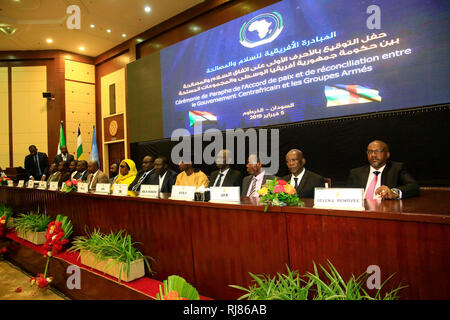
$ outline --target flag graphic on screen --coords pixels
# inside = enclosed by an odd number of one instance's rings
[[[80,160],[83,153],[82,139],[81,135],[80,126],[80,124],[78,128],[77,145],[77,160]]]
[[[327,107],[346,105],[353,104],[357,104],[373,102],[381,102],[382,99],[380,95],[378,90],[369,88],[359,85],[345,85],[338,84],[331,86],[325,86],[325,95],[327,99]]]
[[[205,111],[189,111],[189,120],[191,128],[195,123],[201,122],[205,124],[217,123],[217,116],[209,112]]]

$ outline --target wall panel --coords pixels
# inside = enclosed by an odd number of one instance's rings
[[[42,92],[47,91],[47,70],[46,66],[31,66],[27,67],[12,67],[12,104],[13,110],[12,114],[13,134],[13,143],[14,147],[13,154],[13,166],[24,166],[24,157],[29,154],[28,145],[35,144],[40,152],[48,153],[47,118],[47,100],[42,97]]]
[[[8,78],[8,67],[4,67],[0,69],[0,166],[3,170],[9,166],[9,113]]]

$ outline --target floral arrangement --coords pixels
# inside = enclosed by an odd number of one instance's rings
[[[0,185],[2,186],[6,186],[9,180],[11,180],[10,178],[6,177],[0,177]]]
[[[292,185],[283,180],[274,179],[272,180],[268,180],[257,193],[261,196],[258,203],[262,203],[265,204],[265,208],[264,212],[267,212],[267,210],[270,205],[275,206],[293,206],[304,205],[304,203],[299,200],[296,190]]]
[[[200,300],[199,295],[197,290],[184,279],[181,277],[176,275],[168,276],[168,279],[163,281],[164,290],[160,284],[159,288],[159,292],[155,299],[158,300]]]
[[[3,238],[4,234],[4,230],[6,225],[6,216],[1,216],[0,219],[0,239]]]
[[[43,274],[38,274],[38,276],[30,279],[30,286],[37,285],[39,289],[46,289],[49,283],[53,282],[53,277],[47,277],[47,272],[50,260],[51,257],[57,254],[62,250],[63,246],[69,242],[68,238],[71,236],[73,227],[71,221],[65,216],[57,215],[56,220],[49,223],[48,226],[45,237],[46,237],[46,241],[43,246],[46,251],[45,255],[47,258],[45,269]]]
[[[5,233],[5,229],[7,228],[7,224],[8,220],[13,214],[12,209],[6,206],[0,206],[0,239],[3,238],[3,237]]]
[[[78,191],[77,190],[78,181],[74,179],[70,179],[72,180],[67,180],[61,191],[67,193],[74,192]]]

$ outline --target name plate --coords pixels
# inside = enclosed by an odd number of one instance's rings
[[[141,185],[140,191],[139,193],[139,197],[150,198],[159,198],[159,185]]]
[[[109,194],[110,192],[110,184],[106,183],[107,184],[101,183],[97,183],[96,186],[96,193],[105,194]]]
[[[49,190],[54,191],[58,191],[58,182],[54,181],[55,182],[50,182],[49,189]]]
[[[210,194],[211,198],[210,202],[240,202],[240,187],[211,187],[210,190]]]
[[[127,196],[128,192],[128,185],[124,184],[114,184],[113,187],[113,195],[122,196]]]
[[[173,185],[172,190],[171,197],[168,199],[181,200],[186,200],[193,201],[195,197],[196,186],[179,186]]]
[[[11,180],[7,180],[7,186],[9,187],[13,187],[14,186],[14,182]]]
[[[78,183],[77,186],[77,192],[84,193],[88,193],[88,183]]]
[[[315,188],[314,208],[331,209],[354,210],[362,211],[365,210],[364,205],[364,189],[360,188]]]
[[[27,183],[27,188],[34,188],[34,180],[29,180]]]
[[[38,189],[45,190],[47,189],[47,182],[45,181],[39,181]]]
[[[20,188],[24,187],[25,181],[23,180],[19,180],[18,185],[17,187],[21,187]]]

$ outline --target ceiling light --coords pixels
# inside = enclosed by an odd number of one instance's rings
[[[80,51],[84,51],[85,49],[85,47],[81,46],[79,48]]]
[[[107,33],[111,33],[111,29],[107,29],[106,31]]]
[[[50,44],[54,42],[53,41],[51,38],[47,38],[49,39],[46,39],[46,42]]]
[[[122,37],[125,38],[126,36],[125,32],[124,34],[123,32]]]
[[[96,25],[92,24],[91,23],[90,28],[95,28],[95,26]]]
[[[144,9],[145,12],[149,13],[151,10],[152,9],[148,6],[147,5]]]

